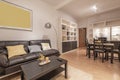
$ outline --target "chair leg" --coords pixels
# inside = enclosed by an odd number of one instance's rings
[[[88,57],[90,58],[91,57],[90,52],[90,50],[88,50]]]
[[[111,56],[111,63],[113,63],[113,61],[114,53],[112,51]]]
[[[102,64],[104,61],[104,53],[102,53]]]
[[[86,48],[86,56],[90,55],[89,54],[88,51],[89,53],[89,49]]]
[[[96,58],[96,52],[94,52],[94,61]]]
[[[105,58],[108,62],[108,53],[105,53]]]
[[[86,48],[86,57],[88,54],[88,50]]]
[[[118,53],[119,63],[120,61],[120,53]]]
[[[98,54],[96,54],[96,57],[98,57]],[[100,53],[99,52],[99,54],[100,54]]]

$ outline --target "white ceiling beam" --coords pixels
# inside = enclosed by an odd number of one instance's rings
[[[60,4],[57,6],[56,5],[56,9],[59,9],[66,5],[72,1],[74,0],[66,0]]]

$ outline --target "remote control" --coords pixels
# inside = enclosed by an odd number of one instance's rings
[[[56,59],[61,62],[63,61],[60,59]]]

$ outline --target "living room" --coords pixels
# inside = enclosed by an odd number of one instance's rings
[[[0,3],[1,8],[0,9],[0,37],[0,80],[37,80],[35,79],[42,80],[80,80],[78,79],[85,80],[120,80],[120,45],[120,4],[120,0],[105,0],[107,1],[101,0],[61,0],[1,0]],[[95,42],[99,42],[99,46],[105,48],[98,50],[102,52],[97,52]],[[34,54],[28,54],[30,53],[36,53]]]

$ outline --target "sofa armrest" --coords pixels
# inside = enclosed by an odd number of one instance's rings
[[[8,59],[6,55],[2,54],[0,54],[0,67],[7,67],[8,65]]]

